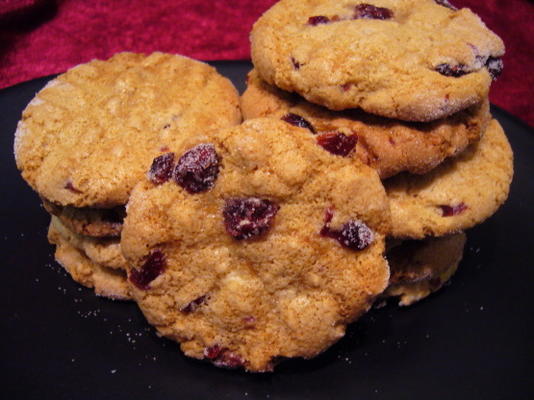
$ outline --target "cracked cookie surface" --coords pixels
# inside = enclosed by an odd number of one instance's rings
[[[429,121],[444,117],[481,102],[486,98],[493,77],[497,76],[502,68],[503,42],[469,9],[456,10],[439,4],[432,0],[372,0],[372,4],[351,0],[283,0],[277,3],[256,22],[251,33],[251,48],[252,60],[261,77],[269,83],[287,91],[299,93],[309,101],[337,110],[359,107],[368,112],[386,117],[412,121]]]
[[[388,202],[376,171],[362,164],[331,154],[316,143],[307,133],[282,121],[266,118],[246,121],[240,126],[193,138],[172,150],[173,155],[155,159],[149,178],[135,187],[129,202],[121,240],[122,250],[128,261],[128,274],[133,296],[150,323],[163,335],[179,342],[186,356],[209,360],[221,367],[242,367],[250,371],[269,371],[280,357],[313,357],[343,336],[347,325],[368,309],[376,296],[386,288],[390,271],[384,258],[384,236],[389,228]],[[190,192],[189,182],[194,182],[201,190]],[[167,158],[174,160],[168,168]]]

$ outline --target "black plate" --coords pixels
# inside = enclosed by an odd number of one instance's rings
[[[316,359],[284,362],[273,374],[253,374],[218,369],[206,363],[184,357],[175,343],[157,337],[133,303],[114,302],[94,296],[92,291],[75,284],[54,261],[52,247],[46,242],[46,231],[49,220],[36,195],[21,179],[15,166],[12,149],[13,134],[22,109],[50,77],[28,82],[0,91],[1,175],[5,186],[1,196],[2,258],[0,301],[1,364],[0,389],[3,398],[90,399],[234,399],[521,399],[534,398],[534,311],[534,298],[531,294],[534,278],[532,227],[533,220],[534,137],[529,127],[503,111],[493,107],[494,116],[503,124],[514,149],[516,172],[509,201],[493,218],[469,232],[464,259],[452,285],[411,308],[400,309],[392,304],[368,314],[350,328],[347,337]],[[243,90],[248,62],[216,62],[216,66]]]

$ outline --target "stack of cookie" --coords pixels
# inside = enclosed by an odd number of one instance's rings
[[[454,10],[448,3],[429,0],[381,1],[374,5],[332,0],[281,0],[257,22],[252,33],[253,70],[241,102],[233,85],[205,64],[180,56],[157,53],[147,56],[127,53],[79,66],[51,81],[25,109],[15,137],[15,158],[24,178],[39,194],[52,216],[48,238],[56,247],[56,258],[75,280],[110,298],[133,299],[160,334],[179,342],[186,356],[209,360],[218,366],[258,371],[270,371],[280,358],[316,356],[344,335],[346,326],[368,310],[377,299],[393,296],[408,305],[439,288],[451,276],[461,259],[465,238],[462,232],[489,217],[506,199],[512,174],[512,153],[501,127],[490,115],[487,95],[491,79],[501,68],[502,43],[468,10]]]
[[[41,90],[24,111],[15,136],[15,158],[23,177],[41,197],[45,208],[52,216],[48,238],[56,247],[56,259],[77,282],[94,289],[97,294],[116,299],[131,299],[130,290],[126,281],[126,263],[119,245],[126,205],[132,188],[146,175],[146,165],[156,156],[180,143],[185,137],[207,130],[232,126],[241,123],[238,94],[231,82],[217,73],[215,69],[203,63],[181,56],[159,53],[148,56],[123,52],[106,61],[94,61],[74,68],[52,80]]]
[[[506,199],[513,172],[511,149],[499,123],[490,116],[488,96],[491,81],[501,73],[504,44],[469,8],[459,10],[445,0],[384,0],[367,3],[331,0],[282,0],[265,13],[256,23],[251,34],[253,69],[249,74],[247,90],[240,99],[244,118],[272,117],[300,127],[316,138],[317,143],[333,154],[361,161],[377,170],[387,191],[392,215],[392,228],[389,234],[389,260],[392,274],[391,285],[386,294],[400,297],[400,305],[411,304],[441,287],[454,272],[462,256],[465,237],[462,231],[480,223],[493,214]]]

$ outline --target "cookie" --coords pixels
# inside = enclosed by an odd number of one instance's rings
[[[442,118],[479,103],[487,97],[492,78],[498,76],[502,69],[503,41],[485,26],[479,17],[466,8],[458,10],[441,1],[425,0],[373,0],[371,4],[350,0],[280,0],[255,23],[251,35],[251,53],[254,66],[265,81],[284,90],[298,93],[310,101],[334,110],[348,109],[357,107],[377,115],[409,121],[429,121]]]
[[[388,250],[387,257],[391,271],[390,284],[382,296],[399,298],[399,306],[408,306],[426,297],[440,289],[451,277],[455,273],[462,258],[466,237],[464,232],[437,238],[429,238],[422,240],[412,240],[406,241]]]
[[[482,139],[455,158],[446,161],[427,174],[418,176],[406,174],[400,174],[383,182],[390,200],[392,220],[391,236],[399,238],[423,238],[427,236],[441,236],[467,229],[481,223],[496,212],[507,198],[513,174],[513,153],[505,134],[498,121],[492,120]]]
[[[146,180],[135,187],[129,201],[121,239],[122,250],[128,262],[128,273],[133,296],[150,323],[164,336],[179,342],[184,353],[191,357],[209,360],[221,367],[242,367],[249,371],[269,371],[280,357],[313,357],[342,337],[346,326],[369,308],[375,298],[386,288],[389,278],[389,268],[383,256],[385,235],[389,228],[388,202],[376,171],[346,158],[334,156],[317,144],[314,138],[306,132],[282,121],[266,118],[245,121],[242,125],[189,139],[170,153],[155,159]]]
[[[427,123],[412,123],[378,117],[359,110],[350,110],[342,112],[336,112],[308,102],[300,96],[277,89],[259,78],[258,73],[254,70],[249,73],[247,81],[247,89],[241,97],[241,109],[245,119],[270,116],[302,127],[312,134],[317,135],[341,132],[348,136],[356,135],[357,141],[353,155],[361,161],[377,170],[382,179],[392,176],[404,170],[415,174],[424,174],[438,165],[446,158],[458,154],[470,144],[479,140],[491,119],[488,100],[443,119]]]
[[[53,216],[50,224],[56,232],[72,246],[79,250],[88,258],[95,263],[109,268],[126,270],[126,261],[123,256],[120,247],[120,238],[96,238],[88,236],[84,236],[76,233],[63,224],[59,218]]]
[[[83,252],[74,246],[60,234],[52,220],[48,233],[48,239],[50,243],[56,245],[55,258],[58,263],[68,272],[72,279],[82,285],[93,289],[97,295],[116,300],[130,300],[131,298],[129,285],[127,283],[126,271],[119,269],[110,268],[97,263],[88,258]]]
[[[105,61],[95,60],[72,69],[54,79],[36,95],[24,111],[15,135],[14,149],[17,166],[30,186],[48,201],[61,206],[100,208],[111,208],[124,205],[133,186],[141,179],[154,157],[179,143],[187,137],[207,130],[236,125],[241,121],[237,92],[229,80],[221,76],[211,66],[182,56],[160,53],[146,54],[120,53]]]
[[[51,202],[43,198],[42,200],[43,206],[50,214],[58,218],[65,227],[77,234],[92,237],[101,238],[120,237],[120,233],[122,229],[122,224],[125,214],[125,206],[117,206],[113,208],[103,209],[92,208],[88,207],[80,208],[69,206],[61,206]]]

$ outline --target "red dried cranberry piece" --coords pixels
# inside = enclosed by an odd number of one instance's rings
[[[244,365],[244,360],[238,355],[227,350],[226,349],[219,357],[213,361],[213,364],[218,367],[222,367],[232,369],[237,368]]]
[[[232,368],[236,368],[244,365],[244,360],[240,356],[217,344],[213,345],[204,349],[204,357],[212,361],[214,365],[219,367]]]
[[[203,192],[212,188],[218,176],[219,170],[219,158],[213,145],[204,143],[196,146],[184,153],[179,159],[174,172],[174,178],[177,183],[192,194]]]
[[[455,11],[459,9],[453,5],[447,0],[434,0],[436,3],[440,5]]]
[[[301,65],[295,58],[291,57],[291,61],[294,69],[297,70],[299,70],[301,66]]]
[[[440,207],[442,211],[442,215],[443,217],[447,217],[454,216],[460,214],[468,208],[463,202],[460,203],[454,206],[445,205],[441,205]]]
[[[130,281],[136,286],[140,289],[145,290],[149,289],[149,284],[157,277],[164,272],[166,261],[165,255],[159,250],[154,250],[146,259],[144,263],[140,269],[135,269],[131,270],[129,277]]]
[[[243,320],[244,323],[247,328],[251,328],[255,326],[256,320],[257,319],[253,316],[246,316],[248,317],[244,317]]]
[[[307,120],[301,116],[298,115],[293,113],[289,113],[280,118],[284,121],[292,125],[310,130],[315,135],[316,131],[312,124]]]
[[[503,67],[503,62],[501,58],[489,57],[487,60],[485,65],[493,79],[496,79],[502,73]]]
[[[252,198],[235,198],[227,200],[223,212],[225,226],[227,233],[237,240],[248,239],[261,235],[268,231],[271,227],[275,216],[280,207],[277,204],[269,200],[251,197]]]
[[[365,3],[355,5],[355,11],[352,19],[379,19],[381,20],[390,19],[393,17],[393,13],[391,9],[381,7],[377,7],[373,5]]]
[[[454,65],[456,66],[452,66],[449,64],[444,63],[437,65],[435,68],[436,71],[445,76],[454,77],[459,77],[469,73],[466,69],[466,65],[462,64]]]
[[[207,296],[203,295],[195,299],[180,309],[180,311],[187,314],[196,311],[206,300]]]
[[[174,161],[175,153],[169,152],[156,157],[153,161],[148,174],[148,179],[156,185],[162,184],[170,179],[172,175],[174,167]]]
[[[372,231],[364,222],[356,220],[351,220],[344,224],[341,230],[335,230],[330,228],[330,223],[333,217],[333,212],[330,208],[325,211],[324,225],[320,232],[320,236],[328,237],[336,240],[343,246],[352,250],[362,250],[369,246],[374,240],[374,234]]]
[[[328,17],[324,16],[313,16],[309,18],[307,24],[313,26],[315,26],[321,24],[326,24],[330,23],[330,19]]]
[[[346,136],[346,135],[340,132],[329,132],[319,135],[317,139],[318,144],[331,153],[337,155],[345,157],[349,155],[354,149],[357,143],[357,136],[355,135]]]
[[[69,180],[68,180],[65,185],[64,188],[74,193],[79,194],[83,193],[82,191],[74,187],[73,183]]]
[[[338,241],[344,246],[350,249],[355,250],[362,250],[369,246],[374,240],[374,234],[366,224],[360,221],[355,220],[351,220],[343,226],[341,232],[340,230]]]
[[[224,349],[222,348],[217,344],[213,345],[204,349],[204,357],[209,359],[212,360],[217,358],[221,353]]]

